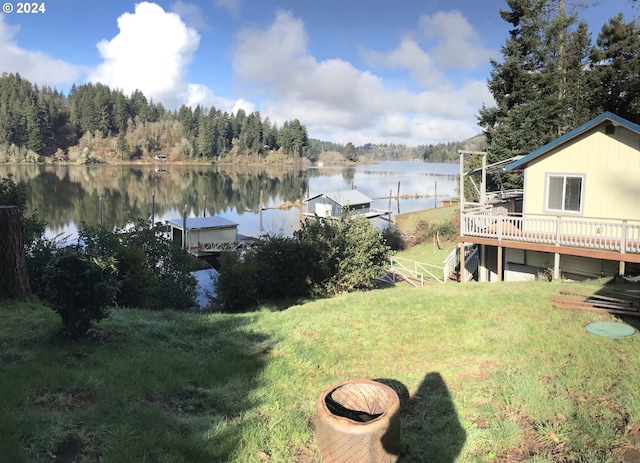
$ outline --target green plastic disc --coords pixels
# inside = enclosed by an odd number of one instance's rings
[[[586,331],[593,334],[613,339],[617,339],[632,336],[638,331],[633,327],[625,323],[617,322],[598,321],[590,323],[585,327]]]

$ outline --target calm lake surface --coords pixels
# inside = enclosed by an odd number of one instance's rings
[[[458,165],[449,163],[428,163],[417,161],[387,161],[382,163],[349,167],[311,167],[304,169],[277,169],[261,167],[232,168],[212,166],[140,165],[115,166],[107,165],[30,165],[12,166],[0,165],[0,178],[12,173],[15,182],[26,185],[29,199],[28,207],[49,223],[48,236],[63,235],[73,240],[81,223],[96,225],[100,223],[100,198],[102,198],[102,220],[105,227],[124,227],[132,218],[151,217],[153,209],[155,221],[163,221],[181,217],[185,206],[189,217],[219,215],[238,223],[238,233],[250,236],[258,236],[263,233],[277,233],[289,235],[300,226],[300,207],[286,205],[314,195],[355,188],[374,200],[372,208],[388,209],[390,192],[396,196],[400,182],[400,195],[411,196],[390,202],[393,214],[409,212],[434,207],[436,193],[438,201],[456,195]],[[259,214],[261,190],[264,210]]]

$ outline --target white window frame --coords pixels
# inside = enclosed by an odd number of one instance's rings
[[[545,177],[545,199],[544,207],[545,213],[559,215],[559,214],[566,215],[583,215],[584,211],[584,205],[586,174],[564,173],[547,173]],[[565,209],[566,192],[567,184],[567,178],[578,178],[581,180],[580,199],[580,206],[578,211]],[[551,178],[557,178],[559,177],[563,179],[562,192],[562,205],[561,209],[555,209],[551,208],[549,203],[551,198],[550,199]]]

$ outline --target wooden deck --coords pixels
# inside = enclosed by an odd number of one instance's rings
[[[640,222],[625,221],[610,221],[584,218],[510,215],[496,215],[489,212],[474,212],[462,213],[460,241],[489,245],[532,250],[630,262],[640,262]]]

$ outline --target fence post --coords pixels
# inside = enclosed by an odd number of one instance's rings
[[[620,248],[620,253],[623,254],[626,252],[627,244],[627,221],[626,219],[622,221],[621,237]]]
[[[556,231],[555,244],[556,246],[560,246],[560,240],[561,216],[557,216],[556,219]]]

